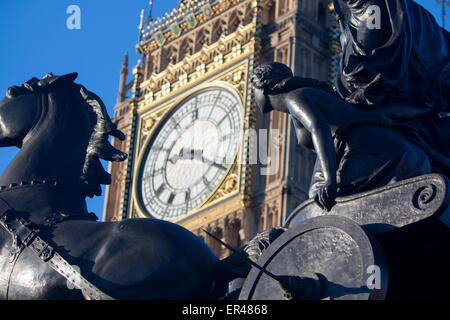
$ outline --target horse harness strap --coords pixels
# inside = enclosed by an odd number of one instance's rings
[[[72,266],[62,257],[58,253],[55,249],[41,238],[36,231],[29,227],[30,224],[22,218],[11,216],[15,212],[4,200],[0,199],[0,225],[4,227],[13,238],[13,246],[16,246],[16,256],[26,247],[30,248],[36,255],[50,267],[65,278],[77,288],[81,290],[84,297],[88,300],[115,300],[114,298],[104,293],[81,275],[77,266]]]

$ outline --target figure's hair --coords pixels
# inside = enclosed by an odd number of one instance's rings
[[[118,150],[111,145],[108,140],[109,136],[114,136],[121,140],[125,139],[124,135],[110,119],[103,101],[94,93],[89,91],[83,86],[73,82],[78,75],[74,73],[61,76],[55,76],[51,73],[47,73],[41,80],[33,78],[24,83],[21,87],[15,86],[8,88],[6,96],[10,98],[26,94],[33,94],[48,93],[63,87],[71,89],[80,102],[82,112],[87,114],[92,132],[87,146],[85,159],[80,178],[82,182],[82,188],[87,196],[101,195],[101,189],[100,184],[111,184],[111,175],[105,171],[99,159],[111,161],[122,161],[127,158],[127,154]]]
[[[264,63],[256,67],[253,71],[250,77],[250,81],[254,88],[261,89],[267,94],[278,94],[288,92],[299,88],[310,87],[323,90],[333,95],[337,95],[335,91],[330,85],[325,82],[310,78],[295,77],[290,68],[284,64],[277,62],[271,62],[269,63]]]
[[[281,63],[275,62],[261,64],[256,67],[250,77],[251,83],[255,88],[264,90],[267,93],[277,93],[285,86],[287,81],[293,77],[293,74],[290,68],[285,65]]]

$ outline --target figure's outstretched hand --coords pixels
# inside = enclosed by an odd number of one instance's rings
[[[315,202],[322,208],[328,210],[326,211],[330,211],[333,206],[334,206],[337,193],[337,187],[336,183],[327,183],[318,189],[316,194],[314,198]]]

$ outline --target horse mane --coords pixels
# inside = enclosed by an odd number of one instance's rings
[[[106,107],[102,100],[94,93],[88,90],[82,85],[74,83],[78,73],[72,73],[60,76],[55,76],[51,73],[48,73],[40,80],[34,77],[29,80],[20,86],[13,86],[8,88],[6,96],[10,98],[16,97],[20,95],[50,93],[62,88],[68,88],[78,99],[80,110],[86,114],[89,120],[91,129],[91,135],[86,150],[86,154],[80,178],[81,180],[81,187],[86,196],[92,197],[101,195],[101,184],[111,184],[111,175],[105,171],[100,161],[102,159],[109,161],[122,161],[127,158],[127,154],[118,150],[111,145],[108,140],[111,135],[121,140],[125,140],[125,135],[117,128],[116,124],[112,122],[107,112]]]

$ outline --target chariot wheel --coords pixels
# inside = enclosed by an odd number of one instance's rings
[[[387,288],[388,271],[383,251],[375,239],[367,233],[356,223],[350,219],[332,215],[308,219],[289,229],[273,242],[263,253],[257,262],[267,273],[253,267],[245,280],[239,296],[239,300],[274,300],[297,299],[333,299],[352,300],[385,299]],[[287,283],[293,284],[288,286],[280,284],[280,279],[286,279]],[[273,279],[274,274],[279,280]]]

